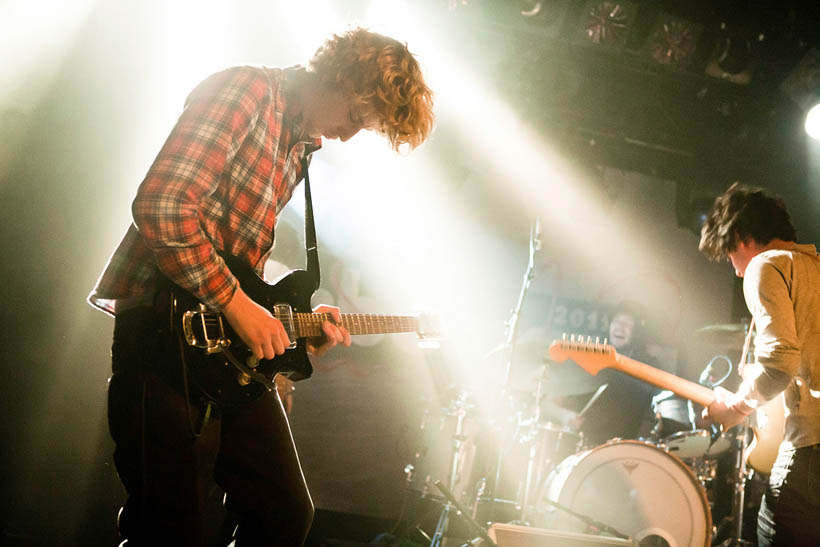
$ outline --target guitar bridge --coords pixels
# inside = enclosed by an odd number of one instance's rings
[[[187,310],[182,317],[183,333],[187,343],[191,346],[204,349],[207,354],[219,353],[231,343],[225,335],[225,331],[221,314],[209,311],[205,305],[200,303],[196,310]]]

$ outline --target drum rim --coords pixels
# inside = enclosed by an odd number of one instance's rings
[[[676,440],[680,438],[695,436],[700,436],[708,438],[711,436],[708,430],[704,429],[697,429],[693,430],[680,431],[666,436],[661,439],[661,444],[665,444],[667,440]]]

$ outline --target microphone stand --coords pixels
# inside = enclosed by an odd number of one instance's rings
[[[630,536],[606,524],[596,520],[588,516],[574,511],[565,506],[546,498],[543,500],[550,505],[565,512],[574,517],[580,520],[590,528],[597,534],[602,532],[607,533],[617,538],[623,539],[632,540]]]
[[[528,264],[524,275],[521,289],[515,306],[507,323],[504,345],[504,374],[500,399],[504,403],[508,397],[513,364],[513,354],[518,331],[518,322],[527,292],[534,277],[535,263],[535,255],[541,248],[540,235],[541,231],[540,218],[535,218],[530,230]],[[495,476],[492,486],[490,499],[495,500],[495,491],[497,491],[503,465],[503,455],[500,448],[497,453],[495,469]]]
[[[502,385],[504,395],[508,390],[512,369],[512,359],[514,347],[518,331],[518,321],[525,297],[528,290],[534,277],[534,262],[535,254],[541,249],[540,234],[540,220],[536,219],[533,224],[530,231],[528,265],[524,275],[521,289],[515,307],[512,311],[511,316],[507,323],[504,345],[505,351],[505,368],[504,377]]]

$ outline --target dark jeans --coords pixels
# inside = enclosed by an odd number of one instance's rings
[[[781,450],[773,467],[768,487],[764,496],[758,516],[758,542],[760,547],[777,546],[799,547],[820,545],[820,444],[796,449]]]
[[[211,544],[208,531],[214,529],[207,501],[214,480],[226,493],[226,509],[237,518],[236,546],[303,545],[313,516],[313,505],[302,473],[284,409],[275,391],[239,407],[222,411],[184,396],[177,383],[181,375],[168,367],[180,367],[168,350],[174,345],[162,342],[149,309],[127,311],[117,316],[112,354],[114,372],[109,385],[109,429],[116,444],[114,462],[128,495],[119,520],[120,532],[129,547],[166,545],[199,547]]]

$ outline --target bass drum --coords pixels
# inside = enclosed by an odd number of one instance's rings
[[[574,512],[605,524],[645,545],[679,547],[709,547],[712,531],[711,515],[706,494],[689,468],[679,459],[649,443],[638,441],[611,441],[605,444],[566,458],[548,478],[539,498],[537,514],[541,517],[540,527],[571,532],[588,532],[584,522],[547,502],[552,501]]]

